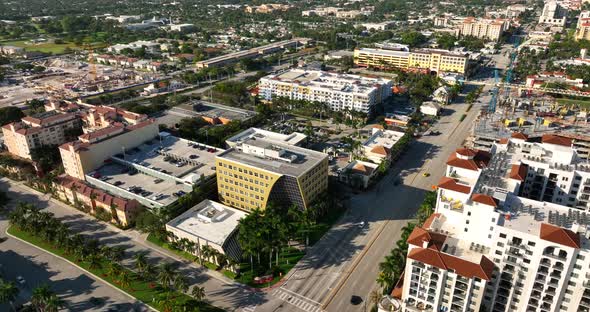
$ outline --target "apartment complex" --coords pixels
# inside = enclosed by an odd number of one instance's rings
[[[579,16],[576,28],[575,36],[574,36],[576,40],[590,40],[590,11],[582,11]]]
[[[579,158],[569,139],[554,135],[547,135],[538,140],[531,140],[518,134],[493,144],[490,152],[461,148],[448,158],[446,176],[440,180],[437,189],[437,204],[435,213],[420,227],[416,227],[408,239],[408,259],[403,278],[402,301],[407,311],[421,310],[436,311],[544,311],[588,311],[590,307],[590,245],[588,229],[590,221],[585,202],[590,194],[590,167],[586,161]]]
[[[69,140],[73,139],[72,134],[81,131],[81,124],[80,120],[75,113],[67,112],[63,113],[55,111],[49,111],[30,116],[24,117],[18,122],[13,122],[3,126],[2,130],[4,137],[4,143],[11,154],[23,158],[31,160],[31,151],[42,146],[46,146],[59,145]]]
[[[70,142],[63,144],[59,147],[65,172],[68,175],[84,181],[86,174],[94,170],[104,163],[105,160],[118,153],[122,153],[127,149],[132,149],[146,141],[154,139],[158,136],[158,126],[155,120],[148,119],[136,124],[129,124],[117,123],[98,130],[81,135],[77,141]]]
[[[482,39],[486,39],[494,41],[498,41],[504,32],[508,29],[508,24],[505,20],[499,19],[495,20],[485,19],[476,19],[472,17],[467,17],[459,27],[459,34],[462,36],[471,36],[476,37]]]
[[[290,99],[316,101],[327,104],[332,111],[339,111],[348,109],[367,113],[371,113],[376,105],[392,95],[392,81],[384,78],[369,78],[356,75],[342,74],[313,70],[294,69],[283,73],[267,75],[259,80],[259,94],[263,100],[270,101],[275,97],[285,97]]]
[[[219,199],[223,204],[246,211],[250,211],[254,209],[264,209],[269,202],[273,202],[288,205],[295,205],[304,210],[314,199],[327,190],[328,184],[328,155],[286,143],[282,140],[276,140],[267,136],[245,135],[232,142],[233,147],[219,154],[216,158],[216,171]]]
[[[361,67],[388,68],[399,68],[405,70],[417,70],[430,72],[440,74],[451,72],[465,74],[468,67],[468,54],[437,49],[419,49],[411,51],[404,51],[385,49],[362,48],[354,50],[354,65]]]
[[[542,13],[539,19],[539,24],[546,24],[558,26],[565,26],[566,22],[567,13],[567,9],[555,1],[550,1],[545,3]]]

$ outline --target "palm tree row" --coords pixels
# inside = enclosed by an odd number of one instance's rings
[[[21,230],[40,238],[56,247],[63,249],[66,254],[74,257],[77,262],[86,262],[91,270],[103,269],[106,276],[110,276],[113,281],[126,289],[134,291],[131,287],[133,279],[141,280],[145,282],[156,281],[160,284],[165,293],[170,293],[174,290],[186,293],[189,289],[188,281],[185,276],[177,272],[172,263],[163,263],[157,267],[149,263],[145,254],[140,253],[134,256],[134,261],[135,272],[125,269],[120,263],[125,257],[124,247],[119,246],[113,247],[102,245],[95,239],[87,238],[79,234],[72,233],[68,226],[55,218],[52,213],[43,211],[31,204],[19,203],[14,211],[9,214],[9,222]],[[8,284],[0,283],[0,298],[10,303],[11,292]],[[198,302],[203,300],[203,294],[197,298]],[[43,308],[39,311],[51,311]],[[54,303],[54,297],[49,302]],[[42,300],[38,302],[46,302]],[[41,296],[37,297],[46,298]]]
[[[395,283],[401,276],[405,268],[405,264],[408,247],[407,240],[416,226],[423,224],[426,219],[433,213],[433,209],[436,205],[437,192],[432,191],[426,193],[424,200],[416,215],[416,222],[411,222],[402,228],[401,238],[396,242],[396,246],[385,259],[384,261],[379,264],[380,271],[376,282],[381,286],[384,293],[389,293],[395,284]]]
[[[200,245],[196,242],[191,241],[185,238],[178,238],[172,232],[167,232],[168,238],[171,247],[176,249],[185,251],[196,256],[196,259],[201,265],[205,262],[216,264],[221,268],[226,268],[232,271],[236,272],[238,267],[239,261],[227,256],[216,249],[208,245]]]

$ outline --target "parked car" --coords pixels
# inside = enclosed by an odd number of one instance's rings
[[[156,178],[153,182],[156,184],[158,184],[164,181],[163,179],[159,178],[157,180]]]
[[[17,276],[16,279],[17,282],[22,285],[26,284],[26,280],[21,276]]]

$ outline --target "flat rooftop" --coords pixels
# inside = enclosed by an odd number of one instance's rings
[[[309,170],[321,162],[329,156],[323,153],[299,147],[282,144],[273,141],[262,139],[251,138],[243,141],[242,145],[249,145],[255,148],[275,151],[280,150],[285,152],[287,157],[292,156],[297,159],[291,162],[269,157],[264,157],[242,151],[241,147],[233,148],[219,154],[219,158],[240,163],[279,174],[287,175],[296,177],[301,175]]]
[[[278,74],[272,74],[264,77],[260,80],[272,80],[299,85],[348,93],[352,93],[367,94],[376,90],[378,86],[388,84],[392,81],[391,80],[379,77],[373,78],[356,75],[335,73],[325,71],[313,70],[294,69]]]
[[[109,184],[108,191],[126,198],[135,198],[135,196],[143,197],[147,200],[156,202],[162,206],[166,206],[175,202],[178,198],[172,194],[182,191],[188,193],[193,189],[190,185],[179,183],[173,180],[168,180],[162,179],[160,183],[155,183],[158,178],[139,172],[135,174],[129,174],[129,170],[127,166],[119,163],[112,162],[104,165],[90,174],[91,177],[97,173],[98,179],[104,179],[102,182]],[[133,186],[140,187],[145,191],[150,192],[149,195],[142,196],[141,194],[135,194],[128,189]],[[91,178],[86,180],[91,184],[104,189],[101,185],[93,183]],[[161,194],[160,198],[154,199],[154,196]],[[138,199],[141,203],[145,204],[145,201]]]
[[[453,222],[446,222],[446,218],[443,214],[435,219],[428,230],[445,235],[446,237],[443,245],[442,252],[459,257],[470,262],[479,263],[483,255],[487,255],[489,251],[489,248],[473,244],[467,237],[467,239],[463,238],[463,228],[457,228]]]
[[[365,141],[363,145],[368,147],[379,146],[383,146],[389,149],[391,149],[399,139],[404,136],[405,133],[403,132],[388,130],[382,130],[376,132],[370,137]]]
[[[521,232],[539,236],[540,232],[540,223],[546,223],[568,229],[571,229],[574,224],[578,224],[585,229],[590,225],[590,214],[581,210],[547,202],[542,202],[513,195],[509,195],[506,200],[502,209],[502,213],[510,214],[510,218],[501,218],[500,225]]]
[[[118,154],[113,157],[120,159],[154,170],[164,173],[189,183],[193,183],[199,179],[201,175],[208,176],[215,174],[215,157],[224,151],[218,148],[168,135],[164,134],[161,140],[154,139],[151,144],[143,144],[135,149],[127,150],[123,153]],[[176,160],[184,161],[185,165],[179,165]]]
[[[250,140],[253,138],[259,139],[263,139],[289,145],[297,145],[307,138],[307,137],[304,133],[294,132],[290,134],[283,134],[262,129],[258,128],[250,128],[233,136],[225,141],[230,145],[240,143]]]
[[[240,219],[244,218],[247,214],[244,212],[210,200],[204,200],[184,213],[167,223],[167,227],[171,227],[189,234],[209,241],[221,246],[232,232],[237,228]]]

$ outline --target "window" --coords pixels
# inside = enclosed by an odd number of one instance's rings
[[[466,228],[464,228],[464,232],[468,232],[468,229]]]
[[[507,237],[505,233],[500,233],[499,237],[500,235],[500,238],[506,238]]]

